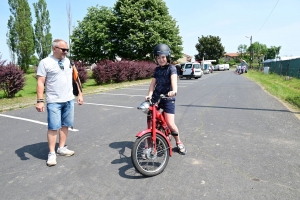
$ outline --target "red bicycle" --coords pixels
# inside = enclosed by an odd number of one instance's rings
[[[133,146],[131,154],[131,158],[134,166],[137,171],[146,176],[154,176],[160,174],[166,167],[168,163],[169,158],[172,154],[171,137],[172,139],[171,132],[164,118],[164,111],[160,111],[158,105],[161,99],[168,98],[166,95],[161,95],[159,99],[155,104],[150,99],[142,103],[138,108],[140,110],[147,114],[147,129],[139,132],[136,136],[137,138]]]

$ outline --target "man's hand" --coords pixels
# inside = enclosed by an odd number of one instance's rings
[[[44,106],[44,102],[38,102],[40,103],[36,103],[36,108],[38,112],[44,112],[45,110]]]
[[[78,95],[77,100],[78,105],[82,105],[83,103],[84,102],[82,93]]]

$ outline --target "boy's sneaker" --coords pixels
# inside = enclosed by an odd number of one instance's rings
[[[48,156],[47,165],[49,166],[53,166],[57,164],[56,158],[56,154],[54,153],[49,153]]]
[[[180,143],[178,143],[176,144],[178,149],[178,152],[183,155],[184,155],[188,152],[187,151],[185,147],[181,141]]]
[[[59,148],[57,150],[57,154],[63,156],[70,156],[74,155],[75,152],[71,150],[68,149],[67,146],[63,146],[65,147]]]

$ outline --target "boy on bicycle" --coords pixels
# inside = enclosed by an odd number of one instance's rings
[[[177,74],[176,67],[170,64],[171,62],[171,55],[170,48],[165,44],[158,44],[154,49],[153,54],[156,64],[158,65],[155,70],[151,83],[149,87],[148,95],[146,96],[146,100],[152,98],[153,102],[156,102],[159,98],[161,94],[167,94],[170,98],[162,99],[161,100],[158,106],[164,110],[164,117],[170,130],[172,135],[176,141],[177,148],[180,154],[185,155],[187,151],[184,145],[181,141],[179,135],[179,131],[175,123],[175,97],[177,93]]]

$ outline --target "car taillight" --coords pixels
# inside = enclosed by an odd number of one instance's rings
[[[192,68],[192,72],[194,72],[194,68]]]

